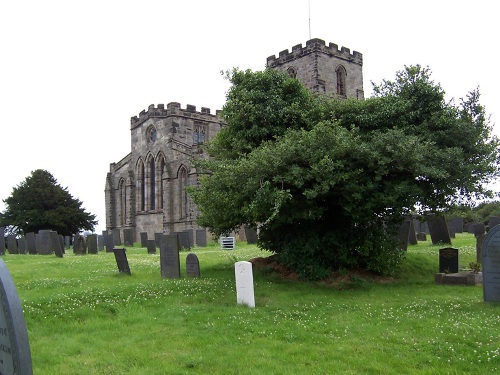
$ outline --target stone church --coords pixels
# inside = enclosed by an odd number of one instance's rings
[[[195,106],[187,104],[183,109],[179,103],[172,102],[168,104],[149,105],[148,109],[131,118],[130,128],[131,134],[131,152],[115,163],[111,163],[105,186],[106,224],[107,230],[120,229],[131,229],[137,242],[140,232],[147,232],[149,238],[154,238],[154,233],[169,233],[192,229],[201,229],[196,222],[198,211],[186,192],[186,187],[198,183],[197,171],[191,166],[190,159],[208,157],[203,148],[204,143],[212,139],[224,124],[218,113],[212,114],[210,109],[203,107],[198,112]],[[299,80],[312,91],[335,97],[363,99],[362,54],[331,43],[327,45],[320,39],[310,39],[304,48],[300,43],[293,47],[291,53],[288,49],[280,52],[278,58],[274,55],[267,58],[267,68],[280,70]]]

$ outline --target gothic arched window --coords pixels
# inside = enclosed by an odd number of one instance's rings
[[[136,193],[137,205],[137,211],[144,211],[145,209],[145,177],[144,164],[141,158],[138,162],[137,165],[137,171],[136,175],[137,177],[136,181],[137,185]]]
[[[344,67],[343,66],[339,66],[336,70],[337,90],[337,94],[341,96],[346,96],[346,71]]]

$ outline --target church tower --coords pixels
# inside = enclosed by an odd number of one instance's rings
[[[362,67],[363,63],[362,54],[356,51],[350,52],[350,49],[343,47],[339,50],[338,45],[330,43],[327,47],[324,40],[318,39],[312,39],[306,42],[305,48],[300,44],[293,47],[291,52],[288,50],[281,51],[278,58],[274,55],[267,58],[267,68],[277,69],[287,73],[292,77],[299,79],[306,87],[315,92],[333,97],[346,98],[364,99]]]

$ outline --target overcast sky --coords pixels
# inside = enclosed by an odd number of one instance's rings
[[[466,1],[458,0],[383,1],[363,0],[336,2],[329,0],[212,0],[155,1],[105,0],[8,0],[0,2],[0,84],[1,158],[0,199],[4,199],[35,169],[46,169],[76,198],[80,199],[87,211],[97,215],[97,233],[105,228],[104,181],[110,165],[130,153],[130,119],[151,104],[179,102],[184,109],[187,104],[211,108],[212,113],[223,106],[228,85],[219,72],[235,67],[254,70],[264,70],[267,57],[313,38],[319,38],[362,53],[365,97],[371,96],[371,83],[393,78],[406,65],[420,64],[431,68],[434,81],[440,83],[450,99],[458,99],[479,86],[483,103],[493,122],[498,121],[500,77],[497,58],[498,14],[495,1],[487,0]],[[500,134],[498,124],[494,134]]]

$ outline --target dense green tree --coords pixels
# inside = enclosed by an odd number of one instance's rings
[[[379,86],[374,86],[375,96],[364,101],[331,99],[309,93],[296,80],[271,70],[256,73],[234,70],[230,76],[232,84],[222,114],[227,123],[208,150],[212,158],[196,166],[210,172],[201,179],[200,186],[192,189],[191,193],[201,212],[200,223],[216,234],[226,233],[244,224],[260,227],[259,247],[275,252],[282,262],[307,278],[323,277],[337,267],[360,267],[382,273],[387,273],[396,269],[403,255],[398,249],[395,234],[403,216],[412,212],[441,211],[453,203],[465,201],[490,194],[483,185],[498,173],[499,142],[491,134],[491,127],[478,100],[480,94],[475,90],[458,106],[445,102],[443,89],[430,80],[430,70],[415,66],[398,73],[395,81],[385,81]]]
[[[48,229],[56,231],[62,235],[69,235],[77,233],[81,230],[93,231],[96,224],[95,215],[86,212],[82,206],[82,202],[72,197],[66,188],[61,187],[50,173],[44,170],[39,169],[34,171],[24,181],[14,188],[12,193],[7,199],[3,200],[6,205],[5,211],[0,214],[0,225],[9,226],[12,232],[22,234],[30,232],[36,232],[42,229]]]

